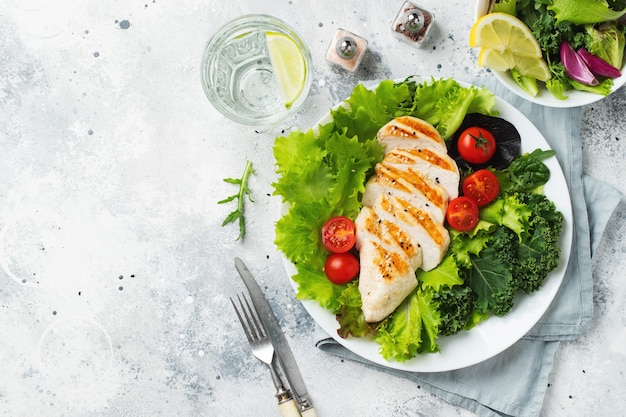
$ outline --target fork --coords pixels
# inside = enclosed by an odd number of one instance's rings
[[[296,403],[289,389],[286,389],[274,366],[274,348],[266,330],[263,325],[255,309],[253,309],[244,294],[237,294],[239,309],[232,297],[230,299],[252,349],[253,355],[269,367],[274,385],[277,391],[275,395],[278,400],[279,408],[283,417],[299,417],[301,416]]]

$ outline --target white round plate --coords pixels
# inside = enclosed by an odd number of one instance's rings
[[[549,107],[564,108],[578,107],[596,102],[605,98],[607,96],[572,89],[566,92],[568,98],[564,100],[560,100],[556,98],[544,87],[540,87],[537,96],[533,97],[524,91],[513,79],[508,71],[499,71],[491,70],[494,74],[497,80],[513,93],[531,102]],[[488,12],[490,0],[478,0],[475,9],[475,19],[479,18]],[[626,65],[621,69],[622,75],[614,80],[611,93],[616,91],[626,83]]]
[[[572,239],[573,216],[568,187],[562,170],[556,158],[552,157],[544,161],[551,171],[550,179],[544,188],[545,195],[555,203],[556,207],[564,216],[563,227],[559,241],[561,252],[559,266],[548,275],[541,288],[531,295],[518,294],[512,309],[508,314],[502,317],[491,317],[470,330],[461,332],[451,336],[440,337],[437,341],[441,351],[437,353],[423,354],[405,362],[387,361],[379,353],[379,345],[371,337],[361,338],[352,337],[344,339],[337,335],[338,324],[334,314],[320,306],[316,301],[302,299],[302,304],[319,326],[339,343],[354,353],[372,362],[386,367],[415,372],[440,372],[463,368],[486,360],[502,352],[524,336],[539,320],[551,304],[563,280],[570,254]],[[538,148],[548,150],[550,147],[538,129],[521,112],[505,101],[496,96],[496,109],[500,112],[499,116],[515,125],[521,136],[521,153],[530,152]],[[296,269],[287,259],[284,264],[290,277],[296,274]],[[332,120],[329,112],[319,121],[318,126],[328,123]],[[460,82],[465,88],[471,85]],[[281,207],[281,212],[285,212],[286,207]],[[297,291],[297,284],[291,280]]]

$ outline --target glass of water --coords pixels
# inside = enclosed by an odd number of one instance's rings
[[[239,123],[260,127],[270,127],[278,124],[294,114],[303,104],[311,85],[311,58],[309,50],[296,32],[282,20],[268,15],[244,15],[222,26],[206,44],[202,64],[202,83],[205,94],[216,109],[225,116]]]

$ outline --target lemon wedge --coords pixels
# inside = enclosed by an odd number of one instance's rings
[[[515,56],[514,59],[515,63],[514,67],[523,75],[542,81],[547,81],[551,79],[552,75],[545,61],[541,58],[534,58]]]
[[[506,71],[512,68],[515,64],[515,59],[510,50],[506,49],[502,52],[498,50],[489,48],[481,48],[477,62],[479,66],[490,68],[497,71]]]
[[[290,108],[293,104],[301,95],[305,87],[307,73],[305,61],[302,50],[294,40],[284,34],[277,32],[266,32],[267,45],[275,78],[278,84],[283,102],[286,108]]]
[[[477,65],[499,71],[506,71],[515,67],[523,75],[547,82],[551,77],[551,73],[544,59],[538,42],[526,24],[516,17],[506,13],[495,12],[483,16],[476,21],[472,27],[469,38],[470,47],[480,47]]]
[[[477,47],[494,49],[502,52],[508,49],[514,56],[519,56],[537,58],[542,58],[542,53],[540,47],[536,39],[526,24],[516,17],[506,13],[495,12],[483,16],[476,21],[471,29],[469,39],[470,47]]]
[[[501,52],[497,50],[488,48],[481,48],[477,62],[479,66],[486,67],[498,71],[506,71],[515,68],[523,75],[531,77],[541,81],[546,81],[551,78],[551,74],[547,65],[543,58],[538,58],[519,56],[513,55],[510,50],[505,50]]]

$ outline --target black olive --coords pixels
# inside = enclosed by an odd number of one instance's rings
[[[501,118],[475,113],[466,115],[458,130],[451,136],[447,143],[449,155],[454,159],[461,170],[465,171],[482,169],[490,166],[499,170],[503,170],[519,155],[521,147],[521,137],[518,131],[513,124]],[[462,132],[469,127],[481,127],[491,132],[496,140],[496,151],[492,158],[485,164],[472,164],[462,159],[458,152],[457,143]]]

